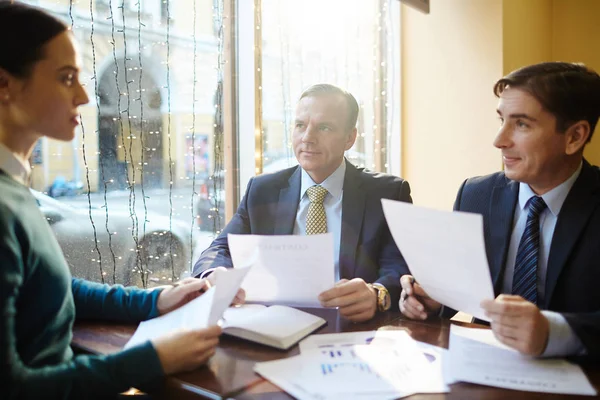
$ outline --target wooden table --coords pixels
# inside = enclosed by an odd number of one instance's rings
[[[215,355],[207,366],[190,373],[180,374],[167,378],[161,393],[156,393],[156,397],[170,399],[189,399],[208,398],[212,399],[231,398],[247,400],[290,399],[293,398],[252,371],[256,362],[272,360],[298,355],[298,345],[286,352],[223,335]],[[328,324],[314,333],[326,333],[364,331],[380,329],[401,329],[407,331],[414,339],[447,348],[448,344],[450,321],[435,319],[423,322],[406,320],[398,313],[389,312],[378,316],[367,323],[355,324],[341,318],[336,309],[305,309],[328,320]],[[120,350],[135,330],[135,326],[91,321],[78,321],[75,325],[72,345],[77,350],[100,354],[109,354]],[[413,395],[410,399],[547,399],[572,398],[582,399],[590,397],[557,395],[516,391],[463,383],[451,385],[451,393],[436,395]],[[583,366],[585,371],[595,387],[600,393],[600,365]],[[478,325],[451,322],[465,326],[482,327]]]

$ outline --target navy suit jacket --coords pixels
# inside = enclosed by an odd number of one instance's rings
[[[581,173],[566,198],[558,217],[550,249],[545,287],[545,298],[539,308],[561,313],[566,319],[587,350],[589,356],[600,357],[600,169],[584,160]],[[478,213],[483,215],[486,250],[496,296],[501,291],[508,250],[513,227],[514,212],[518,199],[519,183],[508,179],[502,172],[487,176],[468,179],[461,186],[454,206],[455,210]]]
[[[361,278],[370,283],[377,282],[383,284],[390,293],[393,307],[397,308],[400,291],[399,276],[409,273],[405,262],[392,238],[383,213],[381,202],[382,198],[411,202],[409,183],[400,178],[384,174],[368,172],[362,169],[358,169],[346,161],[346,170],[343,186],[341,238],[339,260],[340,279]],[[194,267],[193,276],[199,276],[204,270],[220,266],[232,267],[232,263],[226,234],[292,235],[300,199],[301,181],[301,168],[297,166],[274,173],[253,177],[248,184],[246,192],[235,215],[222,232],[202,254]]]

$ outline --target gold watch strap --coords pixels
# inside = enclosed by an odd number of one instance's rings
[[[389,292],[385,286],[379,283],[368,284],[376,291],[377,297],[377,305],[378,311],[383,312],[389,309],[391,305],[391,301],[390,297]]]

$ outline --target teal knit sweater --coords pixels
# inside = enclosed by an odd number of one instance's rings
[[[11,399],[36,399],[40,398],[73,399],[111,396],[133,387],[143,386],[163,377],[163,372],[156,351],[150,342],[113,355],[99,356],[73,356],[70,346],[74,317],[138,322],[158,315],[156,305],[159,291],[152,292],[119,286],[102,285],[72,278],[60,248],[53,233],[28,189],[0,170],[0,310],[1,314],[0,335],[0,397]]]

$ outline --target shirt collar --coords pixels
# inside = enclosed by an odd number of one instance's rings
[[[5,144],[0,143],[0,169],[4,171],[12,178],[22,184],[27,185],[31,171],[31,169],[28,163],[24,163],[22,160],[15,156],[15,154],[4,145]]]
[[[328,177],[323,181],[320,185],[325,188],[334,199],[338,199],[341,197],[342,193],[346,167],[345,158],[342,161],[342,162],[338,168]],[[302,168],[301,189],[301,199],[305,194],[307,189],[315,185],[317,185],[306,171]]]
[[[557,218],[566,198],[579,175],[582,169],[582,162],[576,171],[565,181],[556,187],[541,196],[552,214]],[[524,211],[526,205],[530,198],[536,195],[527,183],[520,182],[519,187],[519,207]]]

